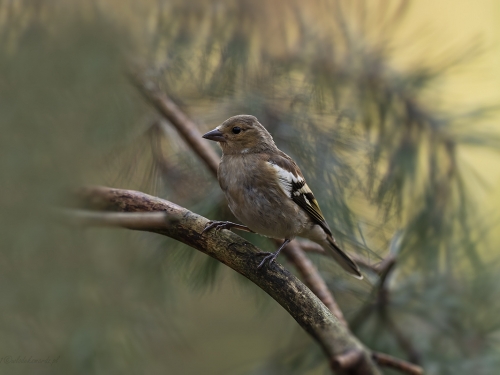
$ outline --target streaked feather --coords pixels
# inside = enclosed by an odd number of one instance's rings
[[[327,223],[317,201],[314,196],[311,190],[306,183],[304,178],[300,170],[293,160],[291,160],[286,154],[282,153],[280,154],[272,155],[267,162],[276,170],[278,176],[280,185],[284,192],[288,196],[297,204],[308,213],[312,220],[323,228],[327,234],[331,236],[332,232]]]

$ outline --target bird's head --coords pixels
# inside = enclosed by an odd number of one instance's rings
[[[272,137],[269,133],[259,122],[256,117],[249,115],[238,115],[230,118],[225,121],[215,129],[203,135],[203,138],[218,142],[224,154],[240,154],[264,152],[276,148]]]

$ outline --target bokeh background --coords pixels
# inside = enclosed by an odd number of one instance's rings
[[[0,329],[0,374],[80,374],[321,374],[329,372],[320,350],[284,310],[251,283],[205,256],[157,235],[115,229],[77,228],[60,222],[54,207],[72,206],[71,190],[88,184],[137,189],[163,197],[210,218],[231,219],[218,184],[165,120],[150,106],[128,77],[131,70],[156,83],[200,124],[201,131],[209,130],[233,114],[255,114],[272,133],[278,146],[299,162],[342,246],[376,264],[391,252],[398,260],[384,291],[390,297],[382,304],[376,290],[377,277],[366,270],[367,284],[351,280],[330,261],[318,255],[311,255],[341,306],[355,334],[371,348],[421,363],[429,374],[496,374],[500,365],[499,265],[500,135],[498,104],[500,97],[500,4],[495,0],[345,1],[187,1],[145,0],[43,1],[3,0],[0,4],[0,277],[2,287]],[[54,364],[5,363],[20,357],[57,360]],[[259,236],[246,237],[267,251],[273,246]]]

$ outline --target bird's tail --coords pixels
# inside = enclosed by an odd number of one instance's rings
[[[327,236],[327,247],[330,254],[337,262],[343,269],[353,276],[361,280],[363,277],[357,265],[338,245],[335,240],[331,236]]]

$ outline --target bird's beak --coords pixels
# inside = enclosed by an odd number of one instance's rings
[[[217,129],[215,129],[213,130],[208,132],[202,136],[203,138],[214,141],[219,142],[226,142],[226,140],[223,135],[224,134]]]

